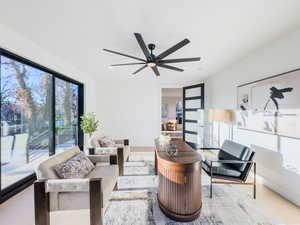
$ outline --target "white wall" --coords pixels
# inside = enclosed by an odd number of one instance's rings
[[[177,102],[183,100],[179,97],[166,97],[162,96],[162,104],[167,104],[168,106],[168,113],[167,118],[163,118],[164,123],[165,122],[169,120],[176,120],[176,104]]]
[[[160,129],[160,114],[161,96],[159,80],[155,77],[153,79],[149,79],[146,81],[142,79],[130,79],[106,81],[99,82],[96,88],[97,92],[96,98],[97,104],[98,119],[100,120],[100,129],[101,134],[109,135],[115,138],[130,138],[130,144],[134,146],[154,146],[154,139],[159,135]]]
[[[257,50],[247,57],[234,64],[229,68],[209,78],[205,81],[206,85],[207,107],[210,108],[236,109],[236,87],[241,84],[253,81],[273,75],[288,71],[300,67],[300,30],[296,30],[278,40],[272,42],[268,45]],[[280,194],[300,206],[300,175],[287,168],[287,164],[291,163],[300,168],[300,141],[292,139],[284,138],[266,134],[260,134],[255,132],[245,131],[234,129],[234,140],[251,146],[257,153],[256,159],[258,163],[258,172],[264,179],[265,184]]]

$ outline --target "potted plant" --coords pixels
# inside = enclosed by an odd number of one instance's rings
[[[96,118],[94,113],[89,113],[85,114],[80,117],[81,119],[80,126],[84,133],[89,135],[89,142],[88,147],[91,155],[92,154],[93,154],[94,149],[92,146],[92,136],[93,134],[97,129],[99,125],[99,122]]]

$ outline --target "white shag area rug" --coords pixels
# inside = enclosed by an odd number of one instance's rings
[[[130,157],[130,161],[125,163],[125,176],[119,177],[118,184],[118,190],[113,192],[109,204],[105,213],[104,222],[105,225],[179,225],[183,224],[188,225],[280,225],[271,217],[266,215],[256,201],[252,198],[251,193],[244,190],[238,185],[215,185],[212,199],[209,198],[209,186],[208,177],[203,174],[202,205],[202,209],[199,218],[192,222],[184,223],[174,221],[166,217],[161,211],[158,205],[156,196],[157,178],[154,174],[154,159],[152,154],[145,154],[139,155],[138,153]],[[78,211],[71,211],[63,213],[57,213],[51,216],[51,224],[66,225],[89,225],[89,210],[80,210]]]
[[[195,225],[274,225],[279,223],[264,213],[257,203],[252,197],[250,192],[248,193],[243,190],[237,185],[215,185],[214,190],[213,199],[209,199],[209,194],[208,177],[203,176],[203,203],[201,213],[198,219],[192,222],[184,223],[174,221],[166,217],[159,208],[156,196],[157,178],[154,174],[154,165],[153,158],[149,157],[135,156],[130,158],[130,162],[126,162],[125,176],[119,178],[118,191],[114,192],[105,216],[105,225],[112,225],[178,225],[182,224]]]

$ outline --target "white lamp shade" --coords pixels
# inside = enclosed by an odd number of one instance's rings
[[[208,121],[211,122],[231,122],[233,119],[233,114],[232,110],[222,109],[209,109],[208,112]]]

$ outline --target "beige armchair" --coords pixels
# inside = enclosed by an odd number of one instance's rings
[[[102,138],[99,136],[94,136],[91,141],[91,145],[95,148],[95,155],[117,154],[123,156],[119,156],[123,158],[123,160],[121,160],[120,157],[118,162],[120,169],[120,176],[124,175],[123,174],[124,168],[124,162],[129,160],[130,152],[129,140],[128,139],[124,139],[114,140],[116,146],[112,147],[101,147],[99,143],[99,140]]]
[[[81,152],[78,146],[53,156],[39,164],[36,170],[37,180],[34,185],[35,213],[35,225],[50,225],[50,212],[53,211],[69,210],[86,209],[90,209],[90,225],[102,225],[103,223],[102,219],[112,192],[116,187],[119,174],[118,159],[117,155],[98,155],[88,156],[95,166],[95,168],[83,179],[60,179],[56,174],[53,167],[58,164],[66,161]]]

